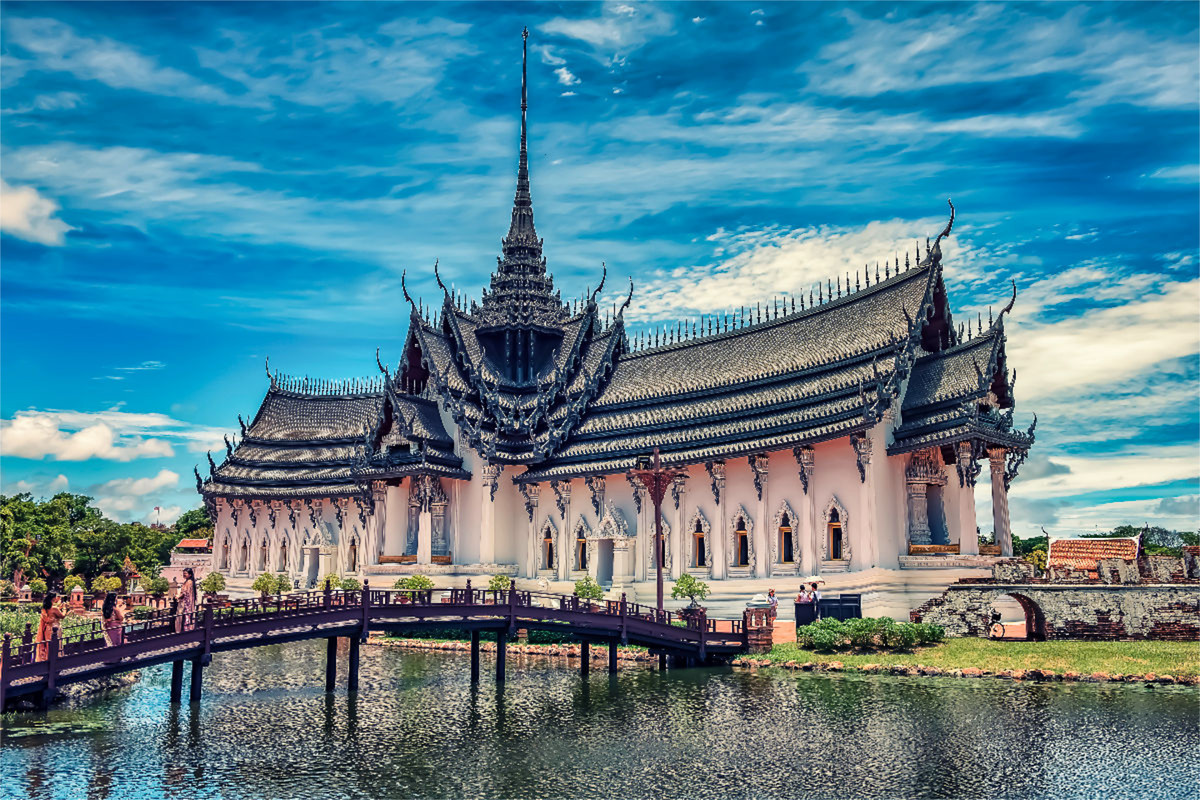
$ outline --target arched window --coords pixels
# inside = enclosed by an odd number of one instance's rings
[[[701,519],[696,517],[693,533],[693,546],[692,551],[694,556],[692,566],[697,567],[707,567],[707,554],[705,550],[705,533]]]
[[[749,560],[750,546],[749,535],[744,516],[738,516],[736,523],[735,531],[736,557],[735,566],[749,566]]]
[[[278,566],[278,572],[287,572],[289,569],[288,544],[286,540],[280,543]]]
[[[585,535],[585,531],[583,527],[578,527],[576,531],[575,550],[575,569],[580,571],[587,570],[588,566],[587,561],[587,543]]]
[[[542,569],[550,570],[554,568],[554,546],[552,529],[548,526],[543,529],[542,548]]]
[[[780,523],[777,534],[779,537],[779,543],[780,563],[787,564],[795,563],[793,548],[792,529],[792,524],[790,515],[785,512],[780,519]]]
[[[220,562],[219,569],[228,571],[230,563],[231,539],[227,532],[224,538],[223,543],[220,549]]]
[[[358,565],[357,561],[358,557],[357,548],[357,539],[352,537],[348,550],[347,558],[348,564],[347,572],[356,573],[358,570]]]
[[[248,538],[244,538],[241,545],[239,563],[239,571],[248,571],[249,567],[249,542]]]
[[[266,538],[264,536],[258,555],[258,571],[264,571],[267,569],[269,553],[269,544]]]
[[[830,560],[841,560],[844,558],[843,553],[843,529],[839,511],[835,508],[830,510],[828,524],[829,550]]]

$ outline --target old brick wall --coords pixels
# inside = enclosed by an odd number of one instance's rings
[[[1200,585],[1122,584],[1061,585],[1047,584],[1020,584],[998,585],[960,584],[951,587],[941,596],[932,600],[912,613],[912,620],[941,625],[950,636],[987,636],[993,600],[1005,595],[1015,596],[1029,612],[1034,608],[1044,616],[1044,635],[1051,639],[1155,639],[1200,640]]]

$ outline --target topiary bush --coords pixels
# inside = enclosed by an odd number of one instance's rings
[[[81,575],[71,575],[64,578],[63,585],[64,593],[69,595],[76,585],[77,586],[86,589],[86,581]]]
[[[32,594],[37,595],[44,595],[47,590],[47,584],[45,580],[36,577],[28,581],[29,588]]]
[[[433,581],[425,575],[415,574],[407,577],[398,579],[393,585],[393,588],[398,590],[421,591],[431,590],[435,587]]]
[[[116,591],[120,589],[122,584],[121,579],[115,576],[107,577],[102,575],[96,577],[93,581],[91,587],[92,591],[96,593],[105,593],[111,591]]]
[[[331,590],[338,590],[341,586],[341,580],[338,575],[329,572],[320,582],[319,587],[322,591],[327,588]]]
[[[254,581],[251,587],[252,590],[264,595],[272,594],[276,592],[277,583],[273,574],[269,573],[261,573]]]
[[[361,584],[356,578],[343,578],[341,581],[341,589],[344,591],[356,591],[361,589]]]
[[[488,586],[488,590],[496,592],[509,590],[511,587],[511,579],[506,575],[496,575],[491,577]]]
[[[574,594],[581,599],[590,600],[598,600],[603,599],[605,593],[603,588],[593,579],[591,575],[585,575],[583,578],[575,583]]]
[[[218,572],[209,572],[199,584],[199,588],[206,593],[211,594],[216,594],[224,590],[226,585],[224,576]]]
[[[164,595],[170,589],[170,585],[167,579],[160,576],[147,580],[145,584],[145,591],[152,595],[160,597]]]
[[[698,605],[698,600],[703,600],[709,595],[710,589],[707,583],[699,580],[690,574],[685,572],[674,584],[671,595],[673,599],[689,598],[691,607]]]
[[[289,592],[292,590],[293,586],[292,580],[284,573],[277,573],[275,576],[275,588],[274,592],[277,594],[284,594]]]

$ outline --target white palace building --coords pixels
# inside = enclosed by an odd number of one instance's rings
[[[901,617],[960,577],[988,575],[993,556],[979,554],[974,490],[981,469],[990,468],[994,534],[1000,555],[1011,555],[1007,490],[1035,437],[1014,427],[1012,381],[1005,353],[1004,312],[975,331],[955,325],[943,277],[941,242],[954,223],[901,261],[828,283],[816,292],[648,336],[627,334],[624,313],[634,292],[614,314],[600,310],[596,293],[566,302],[554,288],[534,225],[526,143],[526,91],[523,79],[519,165],[511,224],[496,268],[478,303],[448,292],[432,310],[414,300],[399,364],[370,379],[332,383],[270,373],[266,397],[222,462],[196,484],[215,523],[214,567],[241,589],[264,571],[285,573],[305,587],[331,571],[388,588],[398,576],[421,572],[444,588],[507,573],[523,588],[570,592],[574,581],[588,573],[614,594],[652,603],[655,595],[653,506],[629,471],[657,446],[665,463],[681,471],[662,504],[663,566],[668,581],[690,572],[709,582],[719,609],[774,587],[786,601],[801,581],[823,580],[825,594],[859,593],[864,615]]]

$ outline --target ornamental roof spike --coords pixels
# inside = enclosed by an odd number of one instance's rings
[[[274,388],[276,387],[276,378],[272,374],[269,367],[269,356],[267,356],[265,360],[265,367],[266,373],[269,379],[271,387]]]
[[[837,297],[840,298],[841,296],[841,276],[838,276],[837,281]]]
[[[905,258],[905,269],[906,271],[911,268],[910,267],[910,261],[908,253],[906,251]]]
[[[796,302],[795,297],[793,294],[790,298],[790,313],[796,313]],[[803,299],[801,296],[801,307],[803,307]]]
[[[879,267],[878,262],[876,262],[875,269],[875,280],[877,284],[880,282]]]
[[[884,274],[885,280],[890,278],[890,262],[885,259],[885,265]]]
[[[833,286],[832,282],[827,277],[827,296],[830,301],[834,300],[833,295]]]
[[[824,288],[822,284],[818,284],[818,305],[824,304],[824,298],[823,294]],[[811,292],[810,294],[810,300],[811,298]]]
[[[977,329],[981,334],[983,333],[981,309],[977,313],[978,320]]]
[[[989,328],[991,328],[994,324],[993,314],[993,310],[991,304],[989,304]]]
[[[1012,297],[1009,302],[1001,311],[998,316],[997,321],[1005,315],[1005,314],[1010,313],[1015,303],[1017,295],[1017,289],[1015,284],[1015,280],[1010,279],[1012,284]]]
[[[211,451],[206,451],[207,459],[209,464],[210,472],[210,479],[215,472],[217,468],[214,460],[211,455]]]
[[[939,244],[942,238],[949,236],[951,232],[955,218],[955,208],[950,197],[947,201],[950,208],[950,217],[944,230],[938,235],[933,244],[932,250],[940,255],[940,251]]]

